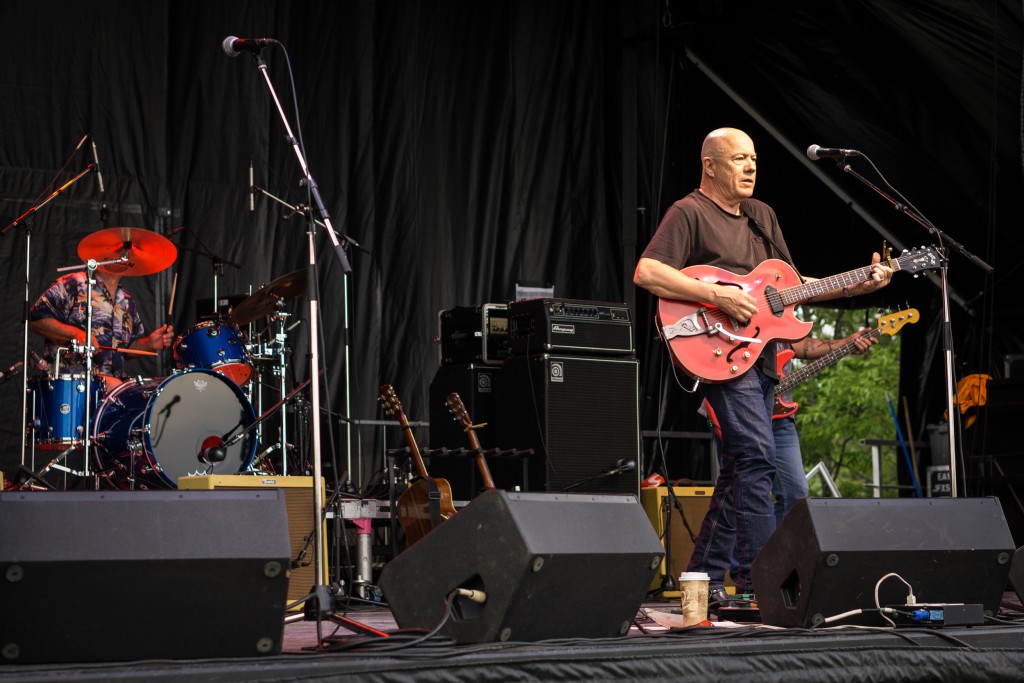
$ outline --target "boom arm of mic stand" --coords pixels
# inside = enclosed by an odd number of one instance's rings
[[[317,185],[310,171],[302,150],[297,139],[294,135],[270,79],[267,65],[261,54],[257,53],[255,59],[258,69],[262,74],[286,130],[287,138],[291,144],[310,193],[314,200],[334,247],[335,254],[345,274],[351,274],[352,270],[343,246],[339,243]]]
[[[78,181],[82,177],[95,169],[94,164],[89,164],[88,166],[65,183],[37,204],[31,207],[2,230],[0,230],[0,235],[6,234],[10,230],[23,222],[55,198],[61,194],[69,187]]]
[[[294,213],[299,214],[303,213],[307,210],[296,205],[291,204],[261,187],[257,185],[253,185],[253,191],[258,192],[270,199],[287,208]],[[358,242],[346,234],[338,234],[330,227],[316,218],[312,218],[313,222],[320,227],[330,230],[338,237],[351,245],[367,254],[371,253]]]
[[[992,272],[993,267],[966,249],[966,247],[939,229],[906,203],[900,202],[872,183],[856,171],[848,163],[839,163],[841,170],[857,179],[891,204],[897,209],[919,224],[939,240],[942,245],[947,245],[975,264],[978,268],[987,273]]]
[[[282,399],[268,409],[253,422],[245,427],[240,431],[233,434],[230,432],[222,437],[223,447],[229,447],[240,440],[257,426],[270,417],[295,396],[300,391],[310,384],[311,380],[305,380],[297,386]]]

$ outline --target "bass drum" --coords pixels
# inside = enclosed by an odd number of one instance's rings
[[[255,429],[230,445],[224,446],[224,441],[255,422],[256,417],[250,402],[236,384],[213,371],[196,369],[161,378],[131,380],[114,389],[101,404],[95,419],[96,456],[99,473],[120,488],[175,489],[179,477],[200,474],[244,472],[252,465],[257,446]]]

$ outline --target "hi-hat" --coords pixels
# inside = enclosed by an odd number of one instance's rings
[[[243,325],[275,312],[278,301],[285,301],[295,298],[306,291],[307,281],[307,269],[299,269],[276,279],[265,285],[234,307],[230,317],[232,322],[239,325]]]
[[[109,261],[118,259],[127,253],[128,258],[127,262],[101,266],[100,269],[118,275],[147,275],[159,272],[173,264],[177,256],[177,248],[169,239],[154,232],[140,228],[120,227],[111,227],[94,232],[82,239],[78,246],[79,257],[83,260]]]

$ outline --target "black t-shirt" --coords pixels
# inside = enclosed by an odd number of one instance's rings
[[[695,191],[671,205],[642,255],[679,269],[694,265],[710,265],[741,275],[747,274],[767,258],[779,258],[791,264],[791,258],[775,213],[767,204],[755,199],[746,199],[741,202],[741,216],[728,213],[700,191]],[[775,343],[768,343],[758,361],[766,375],[778,380]],[[762,232],[771,240],[766,240]]]
[[[791,263],[791,258],[774,211],[765,203],[752,198],[741,201],[742,216],[729,214],[701,192],[695,191],[670,206],[658,229],[642,255],[680,269],[692,265],[712,265],[741,275],[748,273],[767,258],[778,258]],[[756,225],[751,225],[751,219],[760,226],[774,245],[765,241]]]

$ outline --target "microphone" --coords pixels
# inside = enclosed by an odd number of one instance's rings
[[[205,448],[201,450],[197,457],[199,461],[205,464],[210,465],[224,461],[227,456],[226,450],[220,446],[214,446],[216,447]]]
[[[275,39],[265,38],[247,39],[243,39],[232,36],[228,36],[222,43],[222,47],[225,53],[231,57],[236,57],[241,54],[241,50],[257,53],[264,48],[279,43]]]
[[[6,371],[0,372],[0,384],[4,383],[19,373],[23,366],[23,362],[19,361],[10,366]]]
[[[813,161],[826,158],[844,158],[850,156],[862,156],[861,152],[851,149],[829,148],[823,148],[816,144],[812,144],[807,148],[806,153],[807,157]]]
[[[254,213],[254,174],[253,163],[250,158],[249,171],[249,211]]]
[[[93,138],[91,142],[93,160],[98,182],[99,191],[104,194],[105,190],[100,164],[98,160],[97,146]]]
[[[636,468],[636,461],[627,458],[623,458],[616,461],[615,468],[609,471],[609,475],[614,475],[635,470]]]
[[[49,368],[48,362],[44,359],[38,356],[35,350],[30,350],[30,362],[32,366],[41,371],[47,371]]]

